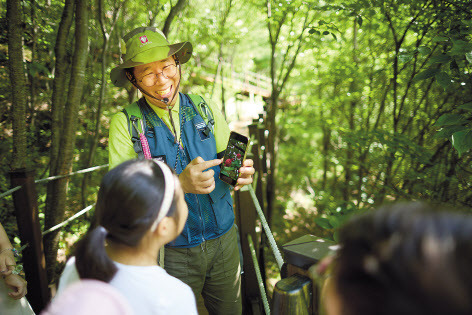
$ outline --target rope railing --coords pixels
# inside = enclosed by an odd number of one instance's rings
[[[11,194],[20,189],[23,186],[17,186],[13,188],[1,194],[0,193],[0,198],[2,198]]]
[[[52,180],[54,180],[70,176],[78,174],[86,173],[94,171],[109,166],[109,164],[103,164],[105,165],[96,166],[81,170],[67,174],[54,176],[49,177],[42,179],[36,180],[35,183],[48,182]]]
[[[93,207],[93,205],[90,205],[85,208],[81,210],[69,218],[62,222],[54,226],[47,230],[42,232],[42,236],[44,237],[45,235],[50,233],[66,225],[77,218],[91,210]]]
[[[43,179],[35,180],[35,183],[40,183],[47,182],[74,175],[79,174],[91,172],[109,166],[109,164],[103,164],[105,165],[96,166],[81,170],[67,174],[48,177]],[[23,186],[17,186],[13,188],[1,194],[0,193],[0,198],[10,195],[20,189]]]
[[[256,273],[257,281],[259,288],[264,308],[266,315],[270,315],[270,309],[265,289],[259,266],[257,257],[252,237],[250,234],[247,235],[248,239],[248,243],[250,248],[252,260],[254,265],[254,268]]]
[[[263,212],[258,200],[256,196],[253,188],[252,185],[247,185],[248,188],[253,201],[259,216],[266,235],[277,263],[280,271],[284,262],[281,254],[276,244],[275,240],[268,224],[266,220]]]

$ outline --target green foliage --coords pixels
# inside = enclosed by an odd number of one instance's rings
[[[272,222],[277,241],[281,244],[304,234],[312,234],[336,240],[338,228],[351,216],[370,209],[384,202],[405,199],[423,199],[468,207],[472,206],[471,154],[472,104],[470,96],[472,53],[470,9],[462,1],[434,2],[408,1],[335,1],[328,4],[303,0],[249,1],[197,1],[191,1],[174,21],[168,37],[171,42],[190,40],[194,46],[194,56],[183,68],[182,89],[187,92],[213,96],[212,102],[219,105],[223,91],[208,78],[214,78],[220,60],[225,61],[220,70],[227,73],[251,71],[271,76],[271,50],[267,26],[271,25],[274,32],[282,22],[274,57],[275,79],[280,81],[287,71],[278,67],[295,55],[297,39],[302,38],[299,54],[286,84],[280,92],[277,122],[279,134],[276,197]],[[50,2],[23,2],[25,12],[30,12],[32,3],[36,4],[36,35],[33,39],[33,15],[25,14],[25,62],[29,83],[34,80],[34,98],[29,105],[25,122],[28,126],[29,162],[39,179],[49,176],[52,78],[55,72],[54,44],[64,2],[54,0]],[[107,135],[111,116],[122,109],[137,92],[114,88],[108,78],[109,70],[119,62],[119,38],[134,27],[153,25],[161,29],[173,2],[143,3],[127,1],[114,30],[110,35],[110,49],[106,56],[107,87],[97,150],[93,165],[107,164]],[[96,122],[97,106],[101,88],[102,38],[99,23],[91,15],[88,62],[85,70],[86,82],[80,108],[73,171],[86,167]],[[11,89],[7,71],[0,72],[0,193],[9,189],[8,171],[13,143],[10,117]],[[82,190],[83,174],[70,178],[66,218],[95,201],[103,170],[92,174],[88,187]],[[60,239],[61,259],[65,258],[75,240],[87,230],[90,214],[64,228]],[[18,235],[11,197],[0,199],[0,219],[10,236]],[[7,70],[6,22],[2,19],[0,41],[0,65]],[[225,98],[228,106],[234,98],[247,98],[229,82],[225,82]],[[37,185],[40,219],[43,225],[46,194],[46,185]],[[108,23],[117,3],[107,0],[105,4]],[[67,48],[69,60],[73,47],[73,41],[70,37]],[[311,22],[303,28],[302,21],[306,16]],[[92,3],[91,10],[96,11],[96,4]],[[450,149],[447,140],[457,151]]]
[[[419,73],[414,77],[418,80],[425,80],[434,77],[436,82],[445,90],[448,91],[459,86],[467,86],[469,92],[472,81],[470,73],[472,60],[472,43],[471,32],[472,34],[471,20],[462,20],[459,14],[451,23],[440,30],[438,35],[432,38],[431,42],[431,47],[425,46],[418,47],[418,50],[421,55],[428,55],[426,60],[431,66],[427,69]],[[440,129],[438,135],[443,136],[450,139],[452,144],[460,155],[469,151],[472,147],[466,137],[470,134],[466,131],[472,131],[472,116],[459,114],[462,108],[458,106],[453,110],[458,114],[445,114],[438,119],[436,125],[442,127],[447,126],[449,127]],[[470,101],[470,93],[463,96],[462,101]],[[412,59],[402,58],[405,62]]]

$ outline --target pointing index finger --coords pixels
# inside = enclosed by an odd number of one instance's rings
[[[213,160],[205,161],[197,165],[196,167],[202,172],[210,168],[218,165],[222,163],[222,159],[215,159]]]

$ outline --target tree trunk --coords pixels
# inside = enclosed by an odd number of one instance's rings
[[[56,61],[54,73],[55,72],[53,88],[51,108],[52,116],[50,160],[50,175],[54,175],[57,174],[56,168],[59,149],[61,131],[62,127],[62,116],[65,100],[67,76],[67,70],[69,63],[66,50],[68,36],[72,23],[74,11],[74,0],[66,0],[56,39],[55,50]],[[49,187],[48,189],[48,197],[50,194]]]
[[[61,129],[60,140],[60,145],[58,149],[58,156],[53,169],[56,170],[55,174],[66,174],[71,171],[76,134],[76,129],[80,104],[84,82],[88,48],[88,14],[87,1],[76,0],[75,9],[75,41],[74,54],[71,67],[71,75],[67,99],[63,113],[63,125]],[[48,195],[49,202],[45,220],[45,229],[49,228],[57,224],[63,220],[66,207],[68,177],[50,182],[52,196]],[[53,232],[46,235],[44,239],[44,243],[46,250],[46,259],[49,279],[54,281],[54,274],[56,259],[58,239],[58,233]]]
[[[346,161],[344,169],[345,181],[343,188],[343,198],[344,202],[348,203],[351,197],[352,166],[353,162],[354,152],[349,145],[346,148]],[[350,85],[350,91],[352,98],[349,102],[349,115],[348,119],[350,132],[355,132],[355,117],[357,104],[358,100],[354,98],[356,98],[358,88],[356,80],[353,80]],[[358,69],[359,60],[357,55],[358,51],[357,36],[358,31],[357,24],[357,17],[355,17],[353,21],[353,43],[352,50],[353,62],[356,66],[355,69]]]
[[[170,27],[175,17],[178,13],[184,9],[187,4],[187,0],[178,0],[178,2],[171,9],[165,21],[164,26],[162,30],[166,37],[167,37],[170,30]]]
[[[98,16],[97,18],[101,29],[103,42],[102,46],[101,63],[101,75],[100,94],[95,115],[95,126],[94,131],[90,138],[88,147],[90,148],[88,154],[85,168],[91,167],[94,163],[94,158],[100,137],[102,109],[105,101],[107,86],[107,74],[108,61],[107,57],[109,52],[109,45],[111,34],[113,31],[125,1],[117,4],[113,11],[113,18],[111,21],[110,30],[107,32],[105,21],[104,0],[98,0]],[[83,178],[82,185],[82,208],[88,207],[87,200],[86,201],[89,182],[92,173],[86,173]]]
[[[12,97],[12,107],[13,147],[13,151],[11,167],[12,170],[18,169],[26,167],[26,154],[27,150],[26,129],[26,104],[27,100],[26,93],[25,72],[23,60],[23,27],[24,23],[22,17],[21,5],[19,0],[7,0],[8,42],[8,50],[10,78]]]
[[[36,76],[30,73],[28,74],[30,86],[30,113],[31,119],[30,124],[30,128],[34,133],[35,128],[36,104]],[[32,56],[31,57],[31,63],[34,63],[36,59],[37,35],[36,14],[36,7],[37,5],[35,0],[31,0],[31,37],[32,43],[31,52]]]

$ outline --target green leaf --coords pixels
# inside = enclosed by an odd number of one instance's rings
[[[438,119],[434,125],[437,126],[444,126],[459,125],[463,123],[464,121],[464,119],[462,115],[456,114],[445,114],[438,118]]]
[[[462,109],[472,111],[472,102],[468,102],[468,103],[463,104],[458,107],[460,109]]]
[[[426,55],[431,53],[431,49],[429,47],[423,46],[419,46],[421,47],[417,47],[419,48],[417,49],[420,54],[422,55]]]
[[[316,30],[312,28],[309,30],[309,34],[313,34],[317,31]]]
[[[332,228],[330,223],[328,219],[320,217],[316,218],[314,220],[316,224],[324,229],[330,229]]]
[[[470,53],[466,53],[465,56],[469,63],[472,63],[472,52],[468,52]]]
[[[436,56],[435,56],[430,59],[430,63],[444,63],[449,62],[452,58],[452,57],[446,54],[441,54]]]
[[[466,152],[472,148],[472,130],[468,129],[470,130],[465,130],[457,132],[452,135],[452,143],[460,155]]]
[[[449,39],[448,37],[440,36],[436,36],[433,38],[433,42],[437,42],[448,41]]]
[[[461,22],[466,26],[472,27],[472,20],[462,20]]]
[[[412,61],[413,55],[411,54],[403,54],[398,56],[398,60],[402,63],[405,63],[410,61],[411,59]]]
[[[329,31],[325,31],[324,30],[323,35],[328,35],[331,33]]]
[[[451,78],[446,72],[442,71],[435,75],[436,81],[445,89],[447,89],[451,84]]]
[[[319,26],[326,24],[327,23],[323,20],[320,20],[318,23]]]
[[[461,55],[469,53],[472,51],[472,43],[460,40],[453,40],[453,46],[451,50],[449,52],[450,55]]]
[[[454,133],[467,129],[467,127],[466,126],[458,125],[454,125],[450,126],[446,126],[440,129],[435,135],[436,138],[447,138],[449,139]]]
[[[341,224],[341,219],[340,221],[339,217],[334,216],[330,216],[329,218],[329,222],[333,229],[334,228],[338,228]]]
[[[361,16],[358,16],[357,21],[357,22],[360,28],[361,27],[362,27],[363,20]]]
[[[331,33],[331,34],[335,41],[337,41],[337,38],[335,34],[333,33]]]
[[[333,235],[333,239],[337,242],[339,242],[339,232],[337,231],[335,231]]]
[[[436,73],[440,72],[440,69],[436,69],[430,68],[428,69],[423,71],[417,74],[414,79],[417,80],[422,80],[430,78],[436,75]]]

